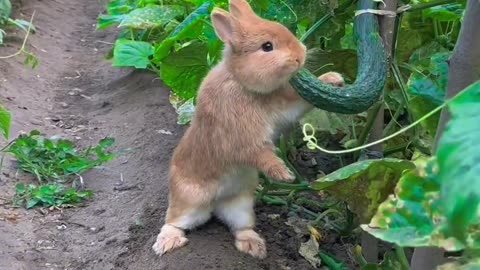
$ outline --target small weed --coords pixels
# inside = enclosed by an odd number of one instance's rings
[[[21,169],[34,175],[38,178],[39,183],[59,182],[63,182],[67,181],[69,176],[78,175],[88,170],[111,160],[117,156],[116,154],[108,153],[107,148],[111,147],[114,142],[114,138],[103,138],[96,147],[89,147],[83,151],[78,151],[75,145],[72,141],[60,139],[58,140],[48,139],[41,135],[39,131],[35,130],[28,135],[23,135],[16,139],[5,151],[15,156]]]
[[[13,200],[13,204],[18,207],[24,206],[28,209],[38,206],[45,207],[63,207],[75,205],[80,203],[84,200],[93,197],[93,191],[78,191],[74,188],[70,188],[66,189],[62,184],[49,184],[37,186],[31,185],[26,186],[23,184],[17,184],[16,189],[16,193]]]
[[[48,139],[41,135],[39,131],[35,130],[26,135],[22,135],[15,140],[6,148],[5,152],[12,154],[18,162],[19,168],[36,176],[39,185],[32,185],[18,184],[16,187],[16,193],[13,199],[13,204],[18,207],[24,206],[28,209],[36,206],[45,207],[64,207],[79,204],[84,200],[93,197],[93,192],[86,190],[80,190],[76,188],[75,181],[68,189],[64,186],[70,179],[70,177],[76,175],[82,180],[80,174],[88,170],[101,165],[115,158],[117,154],[106,151],[114,144],[114,138],[105,138],[101,140],[97,146],[92,146],[82,151],[78,150],[74,142],[62,139]]]

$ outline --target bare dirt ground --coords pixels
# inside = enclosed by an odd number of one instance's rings
[[[59,135],[76,140],[83,146],[95,144],[104,136],[114,137],[117,141],[116,150],[131,149],[129,153],[106,165],[107,169],[95,169],[83,175],[87,187],[95,192],[95,198],[84,207],[51,211],[13,209],[8,204],[17,182],[32,180],[17,171],[12,164],[7,164],[0,177],[0,270],[35,269],[211,269],[308,269],[312,267],[297,253],[301,241],[292,230],[284,225],[286,214],[277,209],[261,206],[257,207],[258,230],[267,239],[269,256],[264,260],[256,260],[235,250],[232,237],[224,226],[215,220],[189,235],[190,242],[187,247],[161,258],[154,255],[151,247],[159,231],[167,204],[167,174],[169,158],[185,128],[176,124],[176,115],[168,101],[169,91],[153,74],[114,69],[104,58],[115,38],[115,34],[95,31],[96,18],[104,6],[96,0],[28,0],[16,7],[15,16],[28,20],[36,10],[34,22],[38,31],[29,41],[32,51],[41,59],[37,70],[24,69],[21,57],[0,61],[0,101],[12,112],[14,121],[12,138],[24,131],[38,129],[49,135]],[[17,36],[6,40],[8,46],[0,49],[3,55],[13,52],[21,45],[23,33],[19,32]],[[279,218],[271,219],[272,213],[282,213]],[[169,130],[172,134],[163,134],[158,130]],[[127,187],[122,191],[114,190],[117,186]],[[340,250],[343,246],[337,246],[332,249]],[[334,238],[330,245],[337,245]],[[120,181],[122,173],[124,181]]]

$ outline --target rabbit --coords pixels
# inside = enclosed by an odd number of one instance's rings
[[[211,14],[212,23],[217,34],[225,45],[223,59],[208,74],[201,84],[197,99],[195,115],[176,149],[171,160],[169,175],[169,202],[165,222],[152,248],[160,256],[168,252],[186,245],[188,241],[184,232],[205,223],[214,215],[227,224],[234,235],[236,249],[258,258],[266,258],[267,252],[264,239],[254,231],[255,222],[254,207],[254,194],[259,181],[258,170],[279,181],[292,181],[294,176],[281,159],[275,155],[272,139],[279,126],[295,121],[313,107],[298,95],[288,81],[305,64],[306,48],[287,28],[278,23],[262,19],[254,13],[246,0],[230,0],[229,7],[230,13],[216,7]],[[327,82],[339,85],[344,84],[341,74],[330,72],[319,77]]]

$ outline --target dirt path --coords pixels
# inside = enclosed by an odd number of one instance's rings
[[[35,24],[39,32],[31,38],[32,50],[40,59],[40,67],[34,70],[23,69],[20,57],[0,62],[0,102],[12,111],[14,120],[12,137],[23,131],[38,129],[50,135],[57,134],[77,140],[83,145],[95,144],[103,136],[113,136],[117,142],[117,149],[132,149],[129,153],[106,165],[109,169],[96,169],[83,175],[87,186],[95,192],[95,198],[85,207],[52,212],[11,209],[8,205],[0,206],[0,269],[99,269],[310,269],[310,265],[298,255],[299,239],[284,224],[285,215],[273,220],[270,216],[274,211],[259,206],[257,213],[259,230],[268,240],[269,257],[261,262],[235,251],[232,237],[222,225],[215,221],[190,234],[190,244],[177,252],[160,258],[154,255],[151,248],[162,221],[167,202],[167,172],[169,159],[184,129],[176,124],[176,116],[168,101],[169,90],[151,74],[113,69],[103,58],[111,46],[104,42],[114,42],[115,34],[95,31],[96,16],[104,9],[98,0],[29,0],[16,10],[16,15],[27,19],[36,10]],[[11,165],[4,169],[0,179],[0,198],[7,199],[12,195],[15,184],[28,176],[20,175]],[[15,51],[23,36],[20,32],[18,37],[6,41],[12,46],[0,49],[3,55]],[[119,185],[133,187],[124,191],[113,190]],[[158,130],[169,130],[173,135],[161,134]],[[120,173],[125,181],[120,183]]]

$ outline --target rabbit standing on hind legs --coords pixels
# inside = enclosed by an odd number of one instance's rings
[[[246,0],[230,0],[230,13],[217,8],[212,12],[211,17],[216,33],[225,45],[223,60],[210,71],[200,87],[194,119],[181,140],[173,155],[170,168],[169,205],[166,216],[166,221],[153,246],[154,251],[160,255],[185,245],[189,241],[185,236],[185,230],[190,230],[206,222],[213,214],[228,225],[235,237],[235,245],[238,250],[259,258],[265,258],[267,253],[264,239],[255,232],[254,195],[258,180],[258,170],[279,181],[290,181],[295,178],[281,159],[275,155],[272,138],[281,126],[295,121],[311,108],[310,104],[301,99],[290,85],[289,80],[305,63],[306,49],[289,30],[280,24],[262,19],[255,14]],[[343,84],[343,78],[337,73],[326,73],[321,79],[333,84]]]

